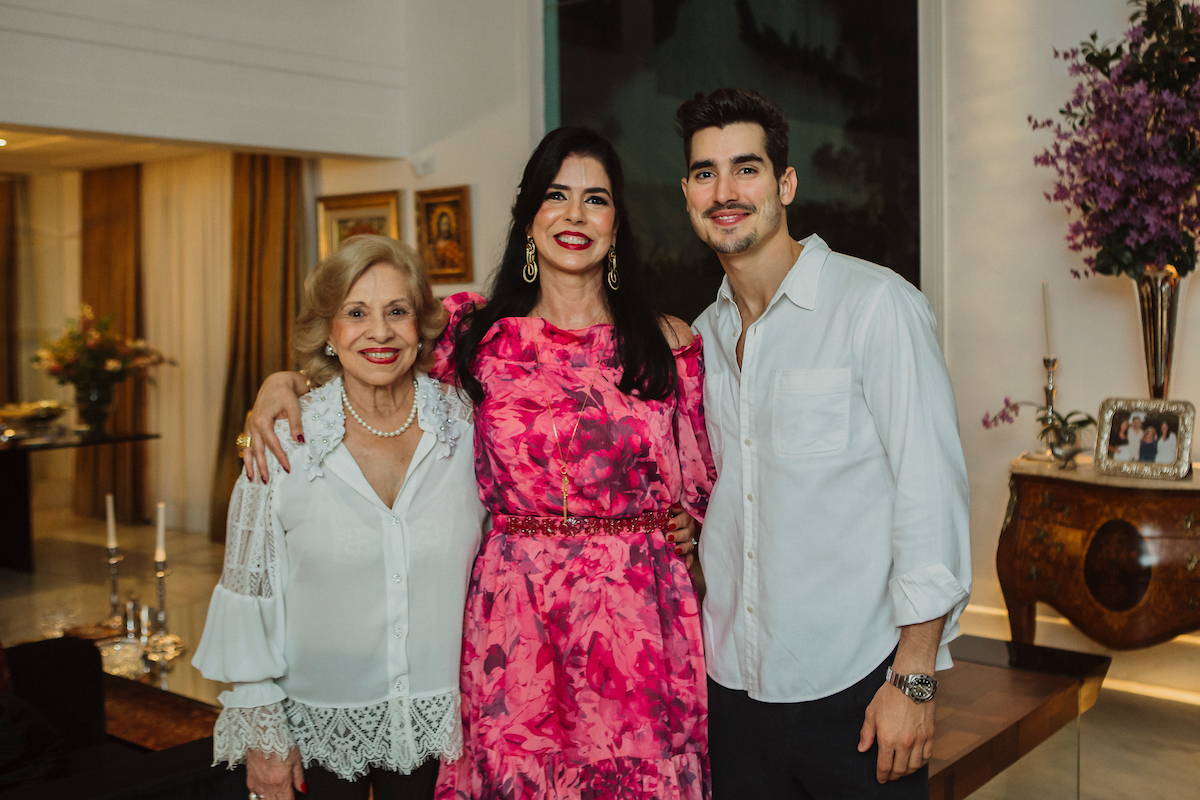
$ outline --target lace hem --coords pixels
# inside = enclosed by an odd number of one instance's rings
[[[247,750],[255,750],[284,759],[295,745],[282,702],[269,705],[249,708],[226,708],[219,715],[213,731],[214,751],[213,767],[226,761],[230,770],[245,762]]]
[[[352,780],[363,775],[373,766],[408,774],[431,757],[441,756],[450,761],[461,758],[463,745],[459,693],[455,692],[420,698],[397,697],[380,704],[351,708],[314,707],[290,700],[283,701],[288,722],[305,767],[316,763],[345,780]]]

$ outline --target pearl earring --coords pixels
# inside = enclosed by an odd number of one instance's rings
[[[336,357],[336,352],[331,344],[327,343],[325,346],[325,354],[330,357]]]

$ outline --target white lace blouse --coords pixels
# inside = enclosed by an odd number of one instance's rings
[[[282,756],[297,745],[305,766],[317,763],[347,780],[366,773],[369,765],[408,773],[431,757],[458,758],[462,745],[458,682],[464,601],[485,514],[476,489],[469,410],[425,375],[419,377],[417,421],[423,433],[394,506],[389,509],[373,490],[342,441],[345,427],[340,378],[310,392],[301,402],[307,445],[294,443],[283,421],[276,426],[293,470],[289,475],[269,457],[269,484],[239,479],[230,504],[224,571],[210,603],[205,630],[192,662],[207,678],[235,684],[220,697],[224,707],[214,730],[215,763],[241,764],[249,748]]]

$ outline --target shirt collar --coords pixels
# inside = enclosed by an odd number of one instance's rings
[[[797,306],[809,310],[815,309],[819,279],[825,262],[831,251],[827,244],[815,233],[798,242],[804,247],[801,254],[791,268],[768,306],[774,305],[780,297],[786,297]],[[723,279],[718,294],[718,311],[723,312],[725,308],[735,307],[734,295],[727,274]]]

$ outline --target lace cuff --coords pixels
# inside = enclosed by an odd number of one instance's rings
[[[463,742],[459,692],[417,698],[396,697],[379,704],[362,707],[314,707],[288,699],[283,704],[305,768],[316,763],[344,780],[352,781],[365,774],[373,766],[407,775],[427,760],[440,757],[452,762],[462,756]]]
[[[231,770],[245,761],[247,750],[255,750],[284,759],[295,746],[282,703],[274,703],[270,705],[247,708],[226,708],[220,713],[214,728],[214,766],[225,761]]]

